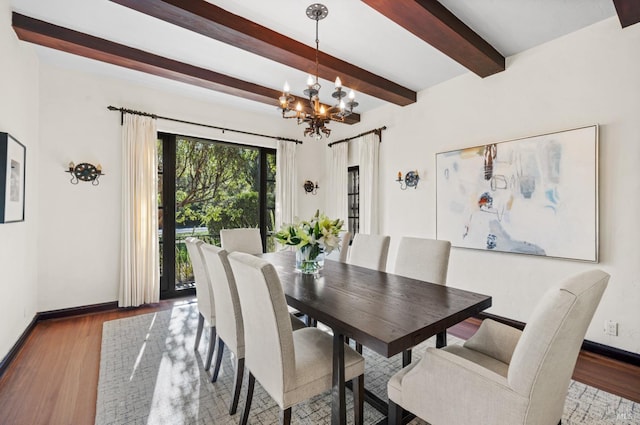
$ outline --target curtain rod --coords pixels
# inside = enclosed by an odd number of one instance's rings
[[[369,134],[374,133],[378,134],[380,137],[382,130],[388,129],[386,128],[388,127],[384,126],[379,128],[364,132],[352,137],[339,140],[328,144],[328,147],[332,147],[333,145],[349,141]],[[381,138],[380,141],[381,143]]]
[[[267,135],[245,131],[215,126],[207,124],[198,123],[184,120],[161,116],[145,112],[138,111],[124,108],[120,108],[112,106],[108,106],[108,110],[113,111],[121,111],[121,126],[123,122],[123,117],[125,113],[150,117],[154,119],[161,119],[176,122],[193,125],[215,129],[220,130],[224,133],[226,131],[249,135],[286,141],[293,142],[297,144],[302,144],[302,141],[294,139],[275,136]]]

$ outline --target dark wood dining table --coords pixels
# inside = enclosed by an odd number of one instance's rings
[[[493,301],[490,296],[408,278],[393,274],[328,260],[318,275],[305,275],[295,270],[295,253],[290,251],[262,254],[263,258],[272,263],[278,272],[288,304],[292,307],[328,326],[333,330],[334,358],[332,385],[332,425],[346,423],[344,348],[345,337],[354,339],[366,347],[387,358],[410,349],[425,340],[470,317],[490,307]]]

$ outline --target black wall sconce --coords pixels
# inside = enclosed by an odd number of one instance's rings
[[[417,170],[415,171],[410,171],[406,173],[403,180],[402,172],[399,170],[396,181],[399,183],[402,190],[406,190],[407,188],[412,187],[416,189],[420,179],[419,175]]]
[[[88,163],[81,163],[76,165],[72,162],[70,162],[68,168],[65,172],[70,173],[71,177],[70,182],[73,184],[78,184],[79,181],[91,182],[92,185],[97,186],[99,183],[99,177],[103,175],[102,168],[100,164],[95,165]]]
[[[311,180],[306,180],[303,185],[305,192],[305,194],[312,193],[310,194],[316,195],[317,193],[317,189],[319,189],[318,183],[316,181],[315,185]]]

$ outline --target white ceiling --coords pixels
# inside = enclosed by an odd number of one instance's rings
[[[106,0],[10,0],[14,11],[58,25],[218,72],[278,90],[288,81],[294,94],[301,95],[307,75],[292,68],[195,33]],[[319,23],[320,49],[325,52],[418,92],[469,71],[359,0],[322,0],[329,10],[329,16]],[[613,0],[440,0],[440,2],[506,57],[523,51],[615,15]],[[135,81],[162,90],[178,91],[186,95],[230,104],[241,108],[273,112],[273,107],[127,69],[38,46],[37,52],[43,62],[83,70],[90,73]],[[308,45],[315,46],[315,22],[305,16],[305,9],[313,0],[209,0],[214,4]],[[384,101],[359,93],[357,101],[361,102],[357,112],[362,113],[382,105]],[[322,80],[321,100],[331,104],[332,82]]]

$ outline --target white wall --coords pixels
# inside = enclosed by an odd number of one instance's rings
[[[488,312],[523,321],[527,320],[536,302],[548,287],[566,276],[597,267],[611,274],[611,281],[587,334],[588,339],[637,353],[640,352],[640,227],[638,223],[640,183],[640,24],[622,30],[616,17],[507,59],[507,71],[484,79],[468,74],[419,93],[417,104],[400,109],[391,105],[366,114],[357,131],[387,125],[381,148],[381,210],[382,232],[393,236],[389,263],[391,271],[399,236],[405,235],[435,237],[435,153],[595,124],[600,124],[600,264],[453,248],[451,256],[448,279],[449,285],[493,295],[493,306]],[[418,168],[422,177],[418,189],[401,191],[394,179],[398,172]],[[620,322],[619,337],[606,336],[602,330],[605,318]]]
[[[18,40],[11,27],[11,9],[8,0],[1,0],[0,5],[0,53],[2,57],[2,66],[0,66],[0,91],[2,98],[0,105],[0,132],[8,132],[26,147],[26,209],[24,222],[0,224],[0,291],[3,295],[0,299],[0,359],[4,358],[31,321],[36,311],[37,287],[37,256],[36,250],[38,198],[37,199],[38,159],[38,61],[33,51]]]
[[[118,293],[121,188],[120,113],[107,111],[107,105],[120,106],[184,120],[266,134],[300,139],[301,133],[294,123],[280,119],[274,107],[273,116],[244,112],[230,114],[228,109],[211,104],[117,79],[106,78],[42,63],[40,75],[41,95],[41,135],[43,142],[41,148],[39,194],[41,207],[39,217],[39,283],[38,310],[42,311],[114,301]],[[198,127],[158,119],[159,130],[262,146],[275,147],[275,140]],[[104,174],[98,187],[84,182],[74,186],[69,183],[69,175],[63,172],[69,161],[101,163]],[[299,198],[303,197],[302,180],[299,185]]]

